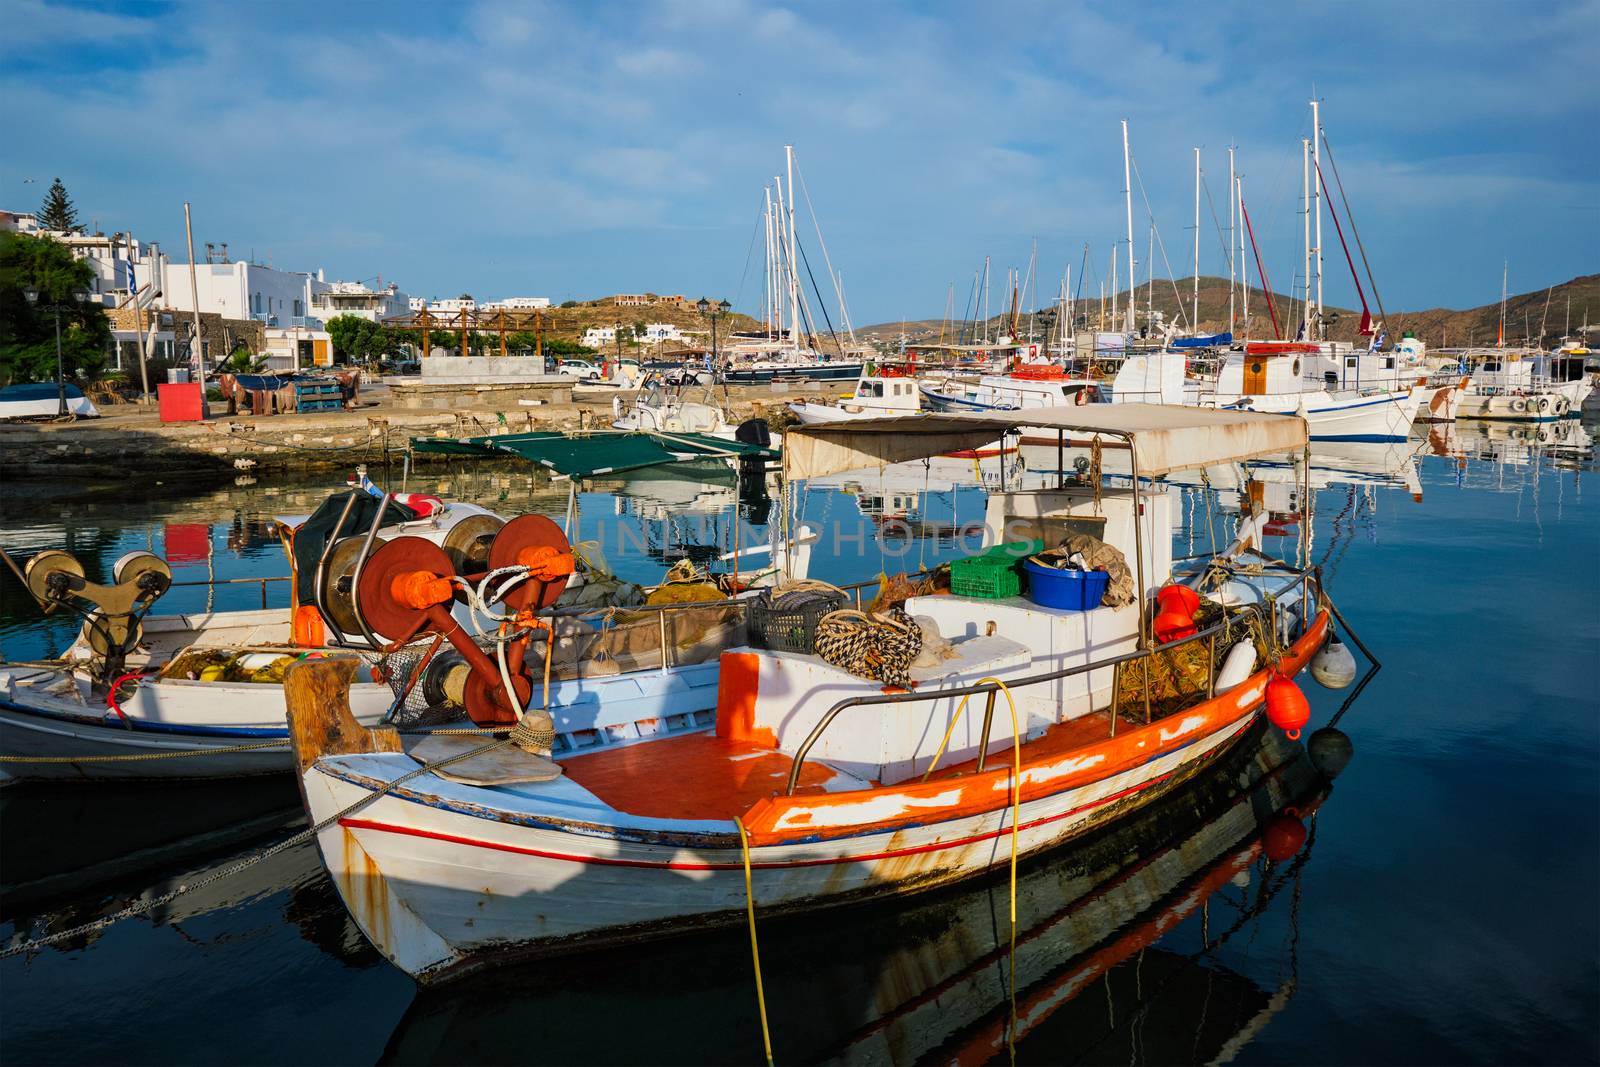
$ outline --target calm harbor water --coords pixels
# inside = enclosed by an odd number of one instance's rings
[[[1341,718],[1356,757],[1330,788],[1315,777],[1300,748],[1262,730],[1183,794],[1076,848],[1024,865],[1016,952],[1006,950],[1008,895],[1003,877],[899,903],[762,923],[762,959],[778,1062],[1008,1058],[1004,1037],[1014,1009],[1020,1062],[1596,1062],[1600,1057],[1600,478],[1592,454],[1515,431],[1460,428],[1399,445],[1317,448],[1312,559],[1325,562],[1331,592],[1384,666]],[[29,1062],[756,1062],[762,1054],[748,950],[742,929],[488,973],[423,991],[366,945],[308,845],[78,943],[0,962],[0,1061]],[[303,824],[292,782],[0,789],[0,937],[18,940],[81,923],[229,864]],[[164,485],[0,485],[0,539],[15,555],[64,546],[101,569],[132,548],[150,548],[174,560],[178,581],[287,574],[270,518],[313,510],[336,480],[195,490],[175,479]],[[981,489],[943,485],[918,470],[808,490],[804,516],[821,531],[812,574],[844,582],[951,558],[984,509]],[[674,476],[599,484],[580,498],[580,537],[597,541],[622,577],[649,582],[689,546],[728,544],[737,500],[715,472],[674,469]],[[563,513],[566,489],[513,466],[462,466],[412,475],[410,486],[510,512]],[[40,618],[5,579],[0,648],[12,660],[56,653],[73,638],[71,623]],[[1208,515],[1220,533],[1238,492],[1221,482],[1186,490],[1179,552],[1209,548]],[[261,606],[259,584],[174,588],[162,610]],[[1316,727],[1345,700],[1306,681]],[[1289,557],[1305,523],[1288,521],[1268,547]],[[1263,466],[1269,507],[1288,488]],[[283,582],[267,585],[269,602],[285,602]]]

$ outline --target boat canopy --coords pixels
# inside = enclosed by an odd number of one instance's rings
[[[785,474],[788,479],[807,479],[845,471],[924,459],[949,452],[985,447],[1009,431],[1060,431],[1071,443],[1104,436],[1131,443],[1140,477],[1159,477],[1173,472],[1298,451],[1308,444],[1308,425],[1300,416],[1151,404],[1126,403],[974,413],[949,413],[864,419],[791,427],[784,437]]]
[[[777,450],[703,434],[620,431],[599,431],[582,433],[542,432],[457,438],[413,437],[411,444],[413,452],[474,456],[513,454],[567,477],[584,478],[619,473],[652,466],[702,458],[744,458],[777,459]]]
[[[1167,347],[1174,349],[1201,348],[1224,346],[1232,344],[1233,336],[1231,332],[1224,332],[1215,335],[1178,338],[1171,341]]]

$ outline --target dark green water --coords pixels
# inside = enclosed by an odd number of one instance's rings
[[[1182,795],[1087,843],[1024,867],[1017,954],[1017,1060],[1025,1062],[1594,1062],[1600,1059],[1600,534],[1600,481],[1592,461],[1503,434],[1469,435],[1417,460],[1420,503],[1402,479],[1328,472],[1317,494],[1313,558],[1325,561],[1331,590],[1385,666],[1341,720],[1357,755],[1331,788],[1322,787],[1297,747],[1263,732]],[[484,974],[464,983],[423,992],[366,946],[308,846],[79,943],[0,963],[0,1061],[29,1062],[758,1062],[761,1048],[748,946],[741,930]],[[1003,878],[909,901],[762,925],[762,954],[777,1062],[1007,1058],[1003,1036],[1011,1011]],[[16,940],[68,927],[222,866],[300,825],[294,785],[282,783],[0,789],[0,934]],[[330,485],[0,487],[0,540],[15,551],[64,546],[103,566],[136,546],[179,556],[178,580],[287,573],[265,519],[310,511]],[[911,539],[873,539],[885,493],[869,485],[809,493],[805,515],[824,529],[812,572],[837,582],[949,556],[959,550],[945,534],[982,516],[979,491],[915,493]],[[687,478],[675,484],[600,486],[582,499],[582,537],[602,539],[611,565],[627,578],[652,579],[684,543],[727,536],[730,502]],[[461,467],[410,485],[504,510],[561,513],[565,492],[514,468]],[[0,647],[14,660],[54,651],[71,639],[70,625],[42,622],[5,582]],[[1287,833],[1286,804],[1307,841],[1274,861],[1261,848]],[[217,608],[259,606],[257,586],[228,586]],[[1345,697],[1307,684],[1318,726]],[[165,610],[203,607],[204,590],[171,592]],[[1346,472],[1373,457],[1357,451],[1317,457]],[[1197,490],[1184,512],[1201,523],[1207,503]],[[1206,536],[1193,526],[1180,533],[1179,548]],[[1220,528],[1227,491],[1210,500]]]

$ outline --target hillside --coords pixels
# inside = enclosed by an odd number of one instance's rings
[[[1537,336],[1543,319],[1545,344],[1554,344],[1560,339],[1566,320],[1567,299],[1571,299],[1573,332],[1578,331],[1588,307],[1595,327],[1600,328],[1600,273],[1575,278],[1552,288],[1509,296],[1506,304],[1506,342],[1514,345]],[[1496,302],[1465,310],[1437,308],[1414,311],[1391,310],[1388,334],[1393,340],[1409,329],[1432,347],[1494,343],[1501,306]],[[954,340],[963,325],[932,320],[892,322],[857,328],[858,337],[885,346],[898,347],[902,329],[911,343],[935,342],[943,329],[945,340]],[[1225,278],[1200,276],[1200,323],[1203,332],[1219,332],[1227,328],[1228,284]],[[1356,341],[1360,322],[1360,311],[1328,305],[1330,339]],[[1272,335],[1264,290],[1252,286],[1250,300],[1254,335]],[[1297,300],[1274,291],[1273,299],[1285,336],[1292,336],[1296,316]],[[1178,317],[1172,282],[1156,281],[1153,307],[1170,319]],[[1041,308],[1034,319],[1036,333],[1042,337],[1054,324],[1055,308]],[[1176,286],[1187,310],[1192,295],[1193,278],[1178,279]],[[1078,306],[1090,314],[1091,327],[1099,314],[1099,298]],[[998,335],[1006,322],[1001,315],[990,319],[989,335]],[[1136,302],[1141,320],[1146,303],[1146,291],[1140,287]],[[1029,314],[1019,314],[1024,337],[1028,332]],[[1119,307],[1125,306],[1126,292],[1118,295]],[[1380,317],[1374,301],[1373,318]]]
[[[685,332],[701,331],[709,336],[710,322],[691,306],[685,308],[672,304],[655,304],[644,306],[617,306],[604,301],[587,301],[570,308],[550,308],[545,312],[548,334],[555,337],[576,341],[591,327],[656,323],[672,324]],[[731,331],[757,329],[760,322],[743,313],[731,312],[717,318],[718,337],[726,337]]]

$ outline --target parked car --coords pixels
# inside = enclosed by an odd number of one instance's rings
[[[579,359],[562,360],[555,370],[557,374],[574,377],[583,380],[601,380],[603,376],[598,366],[587,360]]]
[[[407,376],[420,374],[421,366],[420,361],[412,360],[397,360],[393,361],[382,361],[379,365],[380,374]]]

